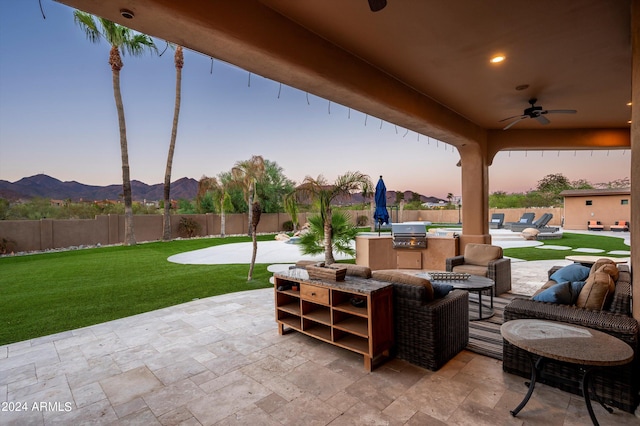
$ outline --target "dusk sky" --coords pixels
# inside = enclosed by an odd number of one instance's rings
[[[347,171],[359,171],[369,174],[374,182],[382,174],[388,190],[410,190],[443,198],[449,193],[460,195],[460,168],[456,167],[459,157],[457,151],[449,145],[295,89],[224,63],[206,56],[186,50],[183,70],[182,103],[172,178],[214,176],[229,170],[238,161],[258,155],[278,163],[287,177],[299,183],[308,175],[315,177],[322,174],[330,181]],[[12,182],[41,172],[64,181],[75,181],[92,185],[121,184],[121,166],[118,127],[108,55],[110,46],[105,42],[91,44],[73,20],[73,9],[49,0],[42,0],[46,20],[42,17],[37,0],[0,0],[0,179]],[[150,184],[163,182],[174,107],[175,71],[172,51],[168,50],[163,56],[123,57],[121,85],[127,124],[131,178]],[[630,177],[630,150],[590,151],[516,151],[499,153],[490,169],[490,191],[522,192],[531,189],[547,174],[561,173],[571,180],[586,179],[594,184]],[[165,42],[155,39],[159,49],[164,49]]]

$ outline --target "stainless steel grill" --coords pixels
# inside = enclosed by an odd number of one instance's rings
[[[393,249],[423,249],[427,247],[426,229],[424,224],[392,224]]]

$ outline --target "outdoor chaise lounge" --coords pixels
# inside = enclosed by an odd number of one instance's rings
[[[629,230],[629,222],[627,221],[616,221],[615,224],[610,227],[611,231],[618,232],[628,232]]]
[[[600,221],[594,220],[590,220],[587,225],[589,231],[602,231],[604,228]]]
[[[553,217],[553,214],[549,213],[544,213],[539,219],[528,225],[520,224],[513,225],[511,228],[511,231],[516,232],[521,232],[528,228],[532,228],[536,229],[542,233],[545,232],[555,232],[560,229],[556,227],[551,227],[547,226],[547,225]]]
[[[503,228],[505,215],[503,214],[505,213],[493,213],[491,219],[489,223],[489,228],[492,229],[499,229]]]
[[[516,222],[508,222],[503,226],[507,229],[511,229],[513,225],[530,225],[533,221],[535,217],[535,213],[523,213],[520,219]]]

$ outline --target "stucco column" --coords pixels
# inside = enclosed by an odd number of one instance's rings
[[[461,157],[462,189],[462,218],[463,230],[460,240],[460,251],[464,253],[464,246],[468,243],[491,243],[491,237],[489,233],[488,216],[488,162],[484,150],[480,144],[467,144],[458,148]]]
[[[634,196],[634,188],[637,195],[640,187],[640,0],[633,0],[632,5],[631,39],[632,49],[632,75],[631,150],[631,176],[630,176],[632,192],[631,199],[631,226],[630,231],[633,248],[631,251],[631,265],[640,268],[640,222],[640,196]],[[632,275],[633,293],[633,315],[635,319],[640,320],[640,275],[640,269],[639,269]]]

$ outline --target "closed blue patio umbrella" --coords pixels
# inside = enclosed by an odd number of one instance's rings
[[[378,226],[378,230],[380,234],[380,228],[383,223],[389,223],[389,215],[386,206],[386,187],[381,175],[376,186],[375,197],[375,203],[376,205],[374,215],[374,219]]]

